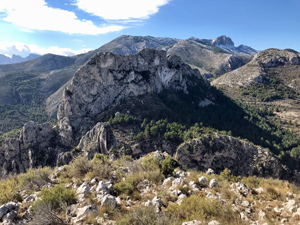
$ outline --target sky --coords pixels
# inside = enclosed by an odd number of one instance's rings
[[[51,53],[65,55],[74,55],[98,48],[104,44],[122,35],[129,35],[163,37],[169,37],[183,39],[194,37],[208,39],[214,39],[221,35],[225,35],[231,38],[237,46],[241,44],[247,45],[258,50],[263,50],[269,48],[276,48],[283,49],[290,48],[300,52],[300,0],[173,0],[0,0],[0,53],[9,56],[16,54],[25,57],[30,53],[44,54]]]

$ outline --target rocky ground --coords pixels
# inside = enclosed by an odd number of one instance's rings
[[[206,224],[210,225],[225,224],[300,224],[300,192],[294,185],[285,181],[253,177],[234,177],[227,168],[219,174],[215,174],[213,170],[209,168],[206,172],[184,171],[175,167],[174,160],[166,153],[156,151],[135,161],[125,156],[121,159],[109,159],[100,154],[91,161],[80,157],[75,160],[68,166],[60,167],[53,170],[48,168],[33,170],[14,178],[9,178],[6,182],[15,180],[20,186],[16,185],[13,197],[9,199],[10,193],[3,189],[5,185],[3,179],[0,184],[1,191],[7,198],[1,197],[0,202],[4,203],[0,208],[0,220],[4,225],[23,224],[110,224]]]

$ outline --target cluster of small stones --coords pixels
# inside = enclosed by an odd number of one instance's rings
[[[166,178],[161,185],[154,185],[148,180],[144,180],[139,183],[137,187],[143,199],[152,199],[145,201],[134,201],[128,196],[124,198],[120,196],[115,196],[113,191],[114,189],[112,180],[98,180],[96,177],[91,180],[87,180],[79,185],[72,182],[65,186],[72,189],[76,192],[78,201],[77,204],[69,205],[66,211],[66,223],[73,225],[83,224],[89,217],[94,217],[98,224],[113,225],[117,221],[113,221],[109,214],[105,214],[99,217],[99,207],[104,207],[113,209],[119,206],[125,206],[129,211],[136,206],[155,207],[157,213],[161,213],[165,210],[163,202],[158,196],[158,190],[164,190],[170,198],[169,204],[176,204],[181,205],[185,200],[188,197],[201,192],[206,194],[206,198],[217,200],[222,204],[232,204],[227,200],[222,198],[220,185],[217,179],[208,179],[214,172],[211,168],[206,171],[207,175],[199,176],[197,182],[191,180],[191,173],[176,169],[171,177]],[[276,207],[274,207],[274,201],[269,201],[261,199],[255,200],[248,198],[254,191],[257,194],[262,194],[266,191],[262,188],[253,190],[249,188],[241,182],[231,184],[228,190],[236,196],[234,203],[230,206],[235,213],[239,214],[241,219],[247,223],[253,225],[284,224],[289,223],[293,219],[300,217],[300,195],[289,193],[285,201],[276,201]],[[0,224],[11,225],[28,223],[30,219],[28,219],[32,213],[31,208],[28,203],[33,203],[38,200],[38,192],[30,195],[23,194],[23,203],[18,203],[10,202],[0,206]],[[222,224],[214,219],[208,222],[193,220],[195,221],[185,221],[182,225],[196,225],[198,224],[217,225]],[[59,182],[58,174],[64,171],[63,167],[59,167],[52,177],[52,182],[44,186],[49,188]],[[27,205],[26,218],[17,218],[18,211],[22,204]],[[119,167],[127,175],[131,173],[129,167]],[[277,216],[272,219],[267,216],[271,211]],[[158,157],[163,157],[163,155],[157,152],[154,154]],[[189,191],[186,193],[182,193],[182,187]],[[126,176],[122,179],[126,180]]]

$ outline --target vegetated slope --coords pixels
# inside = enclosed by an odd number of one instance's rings
[[[283,126],[292,130],[298,134],[300,130],[298,124],[300,123],[298,115],[300,111],[299,102],[299,94],[300,56],[297,52],[289,50],[284,50],[270,49],[258,53],[252,61],[239,69],[223,75],[212,82],[212,84],[220,88],[233,98],[238,99],[249,104],[263,108],[267,107],[272,115],[271,119],[275,120]]]
[[[22,127],[24,123],[33,120],[37,122],[44,122],[50,120],[45,111],[45,99],[55,92],[72,77],[74,73],[79,67],[78,65],[74,65],[74,59],[67,57],[59,56],[48,54],[27,62],[17,64],[1,65],[0,68],[0,81],[1,79],[0,98],[1,111],[0,122],[0,135],[11,130]]]

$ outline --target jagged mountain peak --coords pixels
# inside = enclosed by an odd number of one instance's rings
[[[79,137],[90,129],[94,125],[90,118],[98,115],[111,105],[129,97],[152,93],[159,93],[165,90],[173,90],[188,93],[190,86],[199,85],[199,81],[204,85],[208,85],[201,76],[198,70],[193,70],[190,66],[186,64],[176,55],[167,55],[165,51],[161,50],[148,49],[146,48],[133,55],[124,55],[108,52],[100,52],[90,59],[85,66],[76,72],[70,85],[64,92],[63,103],[59,108],[57,116],[59,121],[58,122],[65,145],[72,145],[77,142]],[[82,121],[85,121],[86,127],[81,125]]]
[[[227,35],[223,35],[217,38],[212,41],[212,44],[216,46],[234,46],[234,43],[231,38],[226,36]]]

